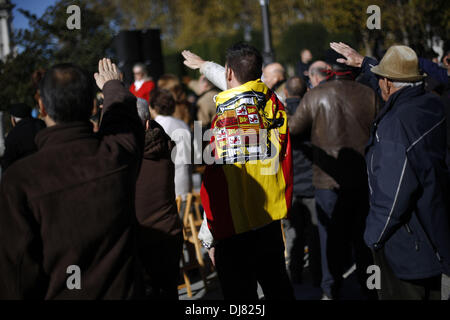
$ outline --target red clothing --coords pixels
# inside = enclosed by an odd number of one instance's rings
[[[149,102],[150,96],[151,91],[155,88],[155,83],[152,81],[145,81],[139,89],[140,90],[136,90],[135,88],[135,84],[133,83],[130,87],[130,89],[129,89],[132,94],[138,98],[140,98],[144,99],[148,102]]]

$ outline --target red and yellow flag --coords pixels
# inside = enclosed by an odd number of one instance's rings
[[[287,124],[287,117],[284,107],[273,92],[260,80],[248,82],[241,86],[220,93],[216,98],[217,111],[212,126],[213,135],[211,141],[216,163],[208,166],[205,171],[201,191],[202,202],[208,221],[208,225],[215,239],[219,240],[261,227],[273,221],[285,218],[291,207],[293,178],[290,139]]]

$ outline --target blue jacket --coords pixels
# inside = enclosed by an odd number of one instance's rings
[[[441,67],[437,64],[427,59],[421,58],[419,58],[419,69],[423,70],[429,76],[433,78],[437,81],[443,84],[447,84],[449,80],[447,69]]]
[[[426,92],[422,86],[404,88],[391,96],[375,120],[369,142],[366,149],[366,159],[370,192],[370,211],[367,218],[364,238],[367,245],[376,251],[383,248],[387,260],[395,275],[402,279],[422,279],[438,275],[442,273],[450,274],[450,224],[449,213],[450,187],[449,174],[446,163],[446,118],[444,108],[438,96]]]

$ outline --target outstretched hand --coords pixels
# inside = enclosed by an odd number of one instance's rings
[[[102,90],[105,83],[111,80],[121,80],[121,76],[116,65],[112,63],[110,59],[104,58],[100,60],[99,61],[98,68],[98,72],[94,74],[94,77],[96,81],[96,83],[100,90]]]
[[[202,58],[195,54],[187,50],[183,50],[185,51],[182,51],[182,55],[185,59],[184,64],[188,67],[195,70],[195,69],[199,69],[205,62]]]
[[[344,56],[346,58],[344,59],[341,58],[337,59],[337,63],[342,63],[352,67],[361,67],[364,57],[355,50],[346,44],[339,42],[340,43],[331,42],[330,47],[338,53]]]

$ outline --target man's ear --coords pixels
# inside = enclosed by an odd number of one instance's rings
[[[234,73],[232,69],[228,67],[226,69],[226,78],[228,82],[231,82],[234,77]]]
[[[394,87],[393,82],[385,78],[385,79],[382,80],[385,82],[385,86],[388,92],[388,94],[391,92]]]
[[[48,115],[45,109],[45,107],[42,101],[41,97],[39,97],[38,102],[39,106],[39,110],[41,117],[46,117]]]
[[[39,98],[38,103],[39,104],[40,118],[45,122],[47,127],[50,127],[56,125],[56,123],[48,114],[45,109],[45,107],[41,98]]]

